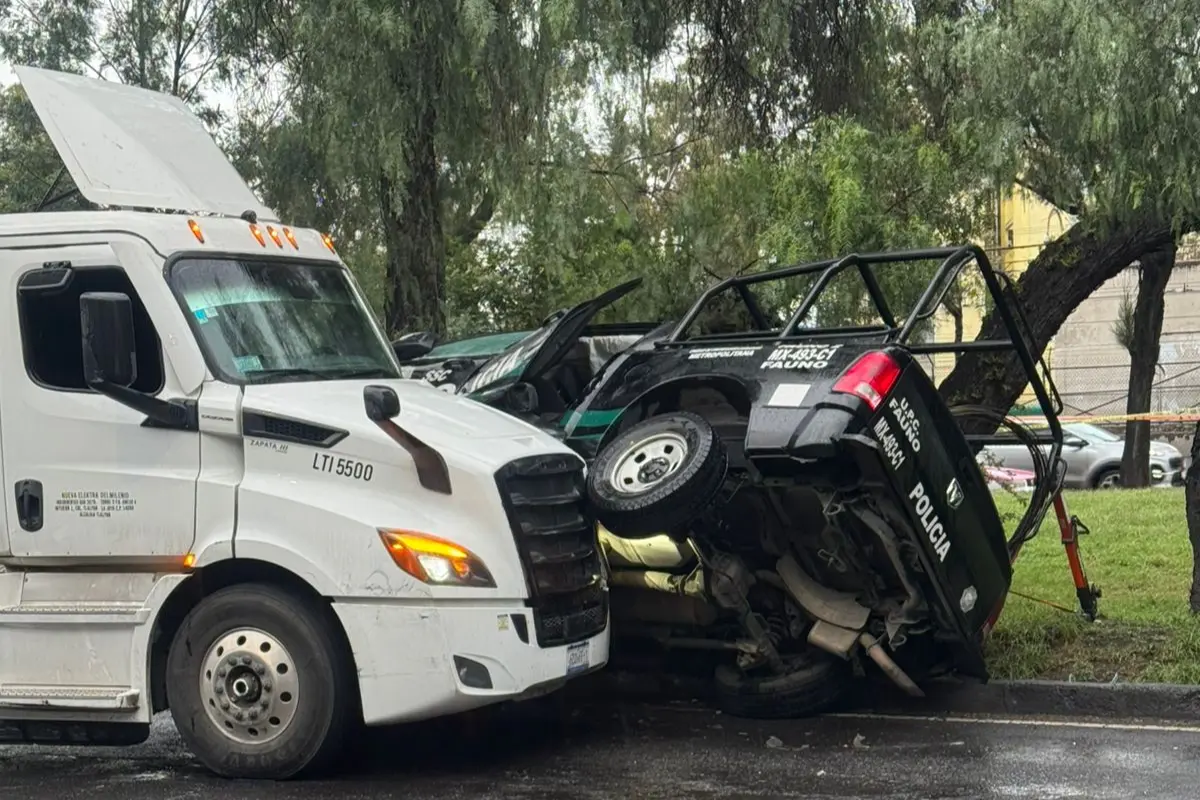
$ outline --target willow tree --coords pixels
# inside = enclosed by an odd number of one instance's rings
[[[369,240],[383,256],[386,317],[389,328],[444,330],[447,254],[471,245],[504,205],[522,204],[531,182],[543,181],[545,163],[559,164],[563,154],[551,133],[555,115],[586,86],[607,75],[637,76],[668,51],[682,53],[697,73],[693,109],[731,119],[745,138],[768,136],[815,109],[839,107],[867,97],[869,67],[878,52],[871,34],[877,0],[783,2],[779,0],[548,0],[532,3],[490,0],[397,3],[390,0],[230,0],[228,19],[234,49],[255,69],[277,68],[287,87],[283,113],[240,139],[254,144],[243,163],[254,171],[271,203],[311,214],[340,214],[316,209],[332,198],[358,206],[340,232],[342,239]],[[277,128],[288,128],[287,138],[314,157],[301,169],[293,157],[261,147]],[[563,226],[572,224],[572,215],[551,207]]]
[[[960,134],[1002,182],[1016,182],[1079,219],[1077,223],[1042,249],[1017,282],[1015,292],[1029,318],[1034,351],[1042,352],[1073,310],[1101,285],[1135,262],[1154,263],[1169,258],[1181,236],[1200,229],[1200,100],[1195,90],[1200,69],[1200,2],[1145,3],[1140,0],[1009,0],[944,27],[946,48],[957,73],[950,108]],[[1007,409],[1019,396],[1027,380],[1015,359],[979,353],[963,356],[941,389],[953,399]],[[1187,479],[1188,522],[1195,558],[1191,607],[1200,611],[1200,467],[1193,466]],[[998,338],[1006,335],[999,317],[992,313],[984,319],[981,338]]]
[[[1200,3],[1190,0],[1165,5],[1134,0],[1012,0],[993,10],[971,14],[943,30],[955,77],[949,106],[957,135],[1002,184],[1017,183],[1079,219],[1077,223],[1042,249],[1016,283],[1016,295],[1029,319],[1034,350],[1040,354],[1074,309],[1096,289],[1134,262],[1170,249],[1182,234],[1200,226],[1200,99],[1194,91],[1200,54],[1197,20]],[[952,398],[1006,410],[1021,394],[1027,380],[1015,357],[974,352],[961,357],[942,389]],[[1006,334],[996,313],[985,317],[980,338],[1002,338]]]

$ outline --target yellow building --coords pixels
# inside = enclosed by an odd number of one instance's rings
[[[1002,269],[1014,279],[1018,278],[1046,244],[1063,233],[1074,224],[1076,219],[1018,185],[997,193],[996,211],[993,234],[985,246],[995,268]],[[970,341],[978,335],[984,310],[981,302],[966,302],[963,309],[963,340]],[[949,342],[954,340],[954,321],[944,312],[938,315],[935,338],[940,342]],[[934,360],[934,379],[939,383],[954,366],[955,355],[947,354]],[[1033,401],[1032,394],[1027,389],[1019,401],[1023,403]],[[1046,351],[1046,363],[1051,365],[1052,351],[1052,346]]]

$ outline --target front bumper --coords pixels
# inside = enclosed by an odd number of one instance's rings
[[[608,625],[599,633],[578,643],[542,648],[537,645],[532,612],[522,604],[448,605],[349,601],[332,604],[347,634],[356,664],[365,724],[382,725],[427,719],[509,700],[518,700],[550,692],[564,685],[567,680],[602,668],[610,657]]]

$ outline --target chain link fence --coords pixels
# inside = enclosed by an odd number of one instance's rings
[[[1126,413],[1127,394],[1130,366],[1128,355],[1113,348],[1093,348],[1072,347],[1055,349],[1052,354],[1051,370],[1064,404],[1066,414],[1084,416],[1112,416]],[[1160,346],[1160,356],[1153,386],[1150,413],[1168,413],[1181,412],[1200,407],[1200,331],[1185,335],[1164,336]]]

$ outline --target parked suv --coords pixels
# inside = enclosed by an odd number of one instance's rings
[[[1064,425],[1064,443],[1062,457],[1066,465],[1065,487],[1073,488],[1114,488],[1120,486],[1120,469],[1125,443],[1123,438],[1093,424],[1076,422]],[[1184,456],[1178,449],[1167,443],[1153,441],[1151,445],[1150,466],[1152,484],[1158,486],[1182,485],[1184,473]],[[986,448],[980,458],[981,463],[1020,469],[1031,469],[1032,455],[1026,446],[1015,441],[1011,444],[993,445]]]

